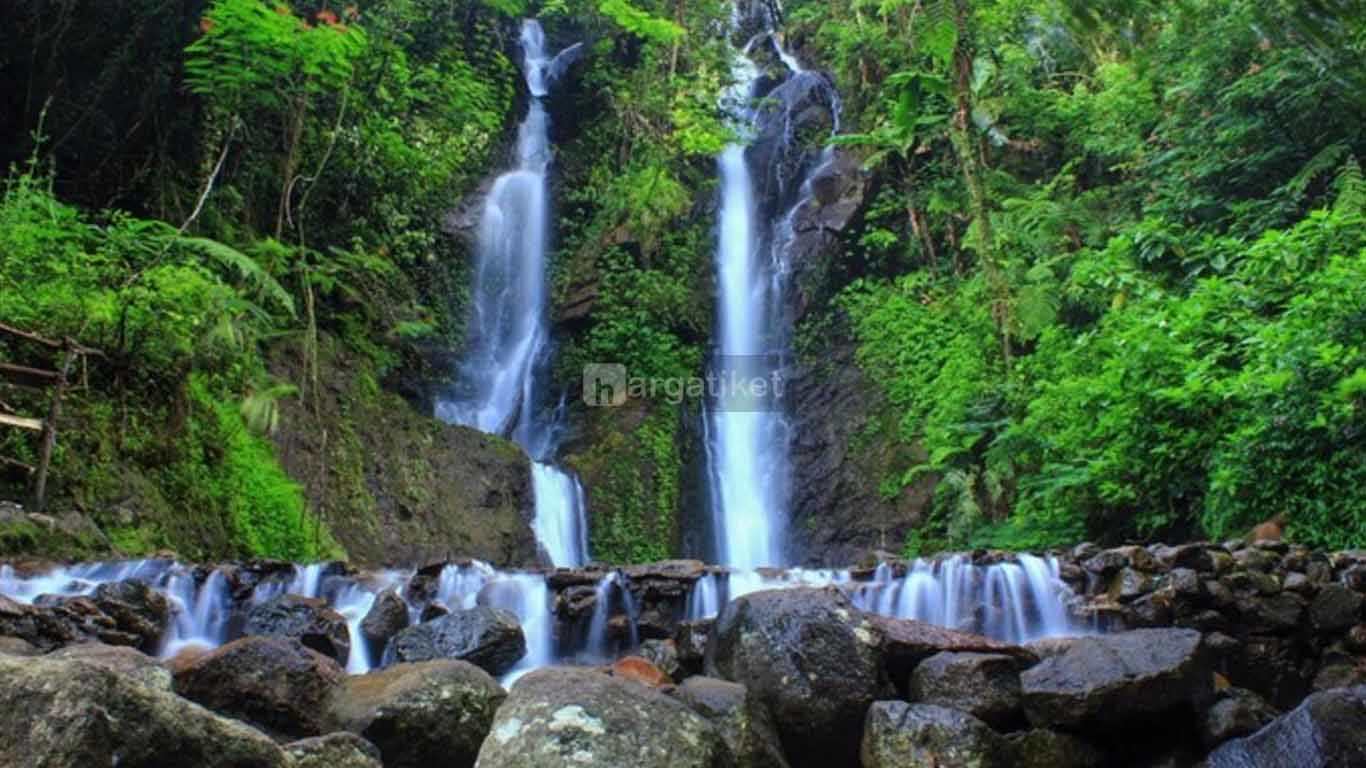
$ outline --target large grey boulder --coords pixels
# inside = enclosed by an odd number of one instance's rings
[[[191,702],[98,665],[71,660],[0,657],[0,765],[30,768],[90,768],[94,766],[117,766],[121,768],[169,768],[173,766],[194,766],[198,768],[289,768],[288,758],[272,740],[242,723],[216,715]]]
[[[1208,768],[1355,768],[1366,764],[1366,685],[1352,688],[1332,690],[1311,695],[1298,707],[1252,735],[1227,742],[1209,755],[1207,762]]]
[[[174,690],[181,695],[219,713],[247,721],[272,734],[295,739],[322,735],[327,731],[324,722],[326,704],[343,683],[345,673],[335,661],[305,646],[296,639],[248,636],[177,665]]]
[[[522,677],[513,687],[479,753],[478,768],[578,768],[582,766],[620,766],[624,768],[724,768],[730,764],[730,753],[715,727],[684,704],[636,682],[584,668],[544,668]]]
[[[795,588],[756,592],[731,601],[721,612],[710,636],[706,657],[706,674],[742,684],[772,713],[787,757],[795,766],[823,766],[852,764],[857,756],[866,710],[888,687],[883,667],[882,636],[864,614],[855,608],[843,593],[833,588]]]
[[[334,660],[343,666],[347,663],[350,650],[350,637],[345,617],[330,608],[324,600],[286,594],[252,607],[248,612],[243,632],[245,635],[292,639],[297,639],[305,646]]]
[[[1211,695],[1212,675],[1200,632],[1186,629],[1144,629],[1110,635],[1084,638],[1070,644],[1064,653],[1046,659],[1021,675],[1025,712],[1030,722],[1039,727],[1054,727],[1069,730],[1091,728],[1125,730],[1171,715],[1185,715],[1184,722],[1188,727]]]
[[[701,676],[687,678],[673,691],[673,695],[716,726],[730,751],[735,768],[788,768],[788,762],[781,751],[781,744],[766,707],[755,699],[743,685]]]
[[[71,661],[102,667],[135,681],[163,691],[172,691],[172,675],[158,660],[133,648],[125,646],[111,646],[98,643],[83,643],[62,648],[49,655],[49,659]]]
[[[941,768],[948,765],[957,768],[1005,768],[1012,765],[1009,743],[984,723],[964,712],[931,704],[910,704],[899,701],[882,701],[874,704],[869,710],[861,748],[862,768]]]
[[[384,663],[425,661],[439,659],[456,659],[468,661],[494,675],[500,675],[512,668],[526,653],[525,636],[515,615],[509,612],[485,606],[479,606],[471,609],[456,611],[401,631],[391,640]]]
[[[964,711],[999,729],[1006,729],[1022,720],[1020,675],[1017,660],[1008,656],[993,654],[941,652],[919,663],[911,677],[910,692],[912,701],[939,705]]]
[[[329,729],[348,731],[359,735],[379,748],[385,768],[422,768],[435,765],[464,768],[474,765],[480,746],[506,693],[489,674],[465,661],[439,660],[430,662],[397,665],[371,673],[347,678],[332,698],[327,713]]]

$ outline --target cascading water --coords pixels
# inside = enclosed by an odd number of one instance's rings
[[[214,569],[198,587],[191,573],[173,573],[167,580],[164,588],[174,607],[175,613],[169,630],[161,648],[161,656],[171,657],[188,647],[214,648],[226,641],[228,624],[231,614],[232,602],[226,579],[220,570]]]
[[[1066,605],[1071,592],[1059,578],[1059,565],[1056,559],[1019,554],[1014,562],[1002,562],[989,565],[975,565],[961,554],[936,560],[917,559],[907,567],[903,577],[896,577],[893,567],[885,562],[877,567],[872,581],[854,591],[854,603],[864,610],[900,618],[914,619],[965,630],[1012,642],[1024,642],[1042,637],[1076,634],[1081,630],[1068,614]]]
[[[791,213],[803,203],[804,181],[814,165],[807,159],[778,163],[804,154],[800,139],[790,128],[791,92],[811,92],[785,86],[821,76],[805,72],[782,48],[774,32],[772,10],[757,4],[737,11],[736,26],[747,28],[758,18],[762,31],[750,39],[736,56],[731,87],[723,104],[743,142],[729,145],[718,158],[721,191],[716,264],[719,291],[716,341],[709,379],[714,385],[704,422],[716,559],[724,565],[744,569],[784,564],[782,541],[789,499],[790,473],[789,455],[790,426],[783,412],[781,376],[790,341],[790,329],[783,310]],[[759,93],[757,88],[774,80],[770,72],[762,72],[753,59],[760,51],[776,53],[776,66],[786,70],[786,81],[768,93]],[[834,123],[838,107],[832,88],[819,90]],[[753,106],[759,97],[779,102],[777,108]]]
[[[545,371],[550,352],[546,263],[550,226],[546,178],[552,156],[548,135],[549,120],[543,99],[582,51],[579,43],[551,58],[546,55],[543,29],[535,20],[524,21],[520,38],[525,78],[530,97],[527,115],[518,129],[516,168],[496,178],[487,198],[479,228],[470,322],[470,345],[453,397],[437,404],[436,415],[446,421],[513,438],[530,454],[536,511],[534,527],[538,540],[555,566],[578,566],[587,560],[585,512],[581,487],[576,477],[551,463],[556,452],[558,411],[549,416],[539,407],[545,395]]]

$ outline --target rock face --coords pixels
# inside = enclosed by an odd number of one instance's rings
[[[273,741],[242,723],[218,716],[167,691],[158,690],[102,667],[70,660],[0,657],[0,733],[0,765],[39,768],[85,768],[116,765],[120,768],[167,768],[171,766],[195,766],[205,768],[288,768],[288,758]]]
[[[698,675],[685,680],[672,694],[717,727],[731,754],[734,768],[787,768],[788,763],[782,752],[779,738],[766,708],[753,697],[743,685]]]
[[[861,747],[862,768],[939,768],[943,766],[954,766],[958,768],[1005,768],[1012,765],[1007,742],[983,722],[961,711],[931,704],[910,704],[899,701],[882,701],[874,704],[869,711]]]
[[[364,739],[349,733],[335,733],[326,736],[302,740],[286,745],[284,749],[292,759],[294,768],[383,768],[378,749]]]
[[[323,430],[311,409],[294,400],[282,400],[280,427],[274,436],[280,463],[316,505],[324,499],[331,510],[328,526],[353,563],[380,565],[393,562],[425,562],[441,558],[474,557],[497,566],[525,566],[537,562],[536,541],[530,525],[534,512],[530,461],[513,441],[435,420],[427,381],[448,378],[453,360],[423,360],[427,370],[406,370],[390,377],[384,390],[375,392],[373,377],[357,375],[371,364],[327,335],[319,345],[320,380],[328,382],[318,401]],[[274,346],[270,370],[283,380],[302,380],[301,357],[286,345]]]
[[[462,768],[473,767],[479,748],[506,694],[493,678],[477,667],[464,661],[445,660],[411,664],[401,664],[373,673],[347,678],[327,709],[329,726],[358,734],[379,748],[385,768],[423,768],[434,765]]]
[[[879,631],[836,589],[801,588],[758,592],[732,600],[720,614],[710,637],[706,657],[707,674],[742,684],[773,714],[787,756],[796,767],[853,764],[857,754],[864,714],[871,703],[887,689]]]
[[[500,675],[512,667],[526,652],[525,636],[515,616],[509,612],[482,606],[471,609],[458,611],[403,630],[391,642],[386,662],[414,662],[438,659],[459,659],[468,661],[494,675]]]
[[[296,639],[305,646],[344,665],[347,661],[350,649],[350,638],[345,618],[329,607],[324,600],[293,595],[282,595],[250,608],[248,612],[243,634],[268,637]]]
[[[410,620],[408,606],[396,590],[390,589],[379,594],[361,624],[361,634],[371,659],[382,659],[388,643],[396,634],[409,626]]]
[[[1130,729],[1172,714],[1185,714],[1187,724],[1210,696],[1212,676],[1200,633],[1181,629],[1150,629],[1082,639],[1072,643],[1064,653],[1047,659],[1021,674],[1024,707],[1029,721],[1037,726],[1070,729],[1090,727],[1108,730]]]
[[[909,681],[912,701],[939,705],[959,709],[997,728],[1005,730],[1022,720],[1020,680],[1017,661],[1009,656],[989,654],[943,652],[930,657],[917,666]]]
[[[715,727],[680,702],[637,683],[581,668],[548,668],[532,672],[518,681],[496,717],[479,753],[479,768],[577,768],[581,766],[620,766],[632,768],[723,768],[729,764],[729,753]]]
[[[196,658],[180,667],[175,674],[175,691],[181,695],[219,713],[251,722],[270,733],[296,739],[320,735],[326,732],[324,718],[326,705],[344,679],[344,671],[332,659],[307,648],[297,640],[249,635]]]
[[[1313,694],[1298,707],[1250,736],[1229,741],[1208,756],[1207,768],[1345,768],[1366,764],[1366,687],[1359,686]]]

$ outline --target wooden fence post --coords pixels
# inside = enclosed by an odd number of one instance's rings
[[[47,418],[44,423],[35,481],[33,507],[36,512],[42,512],[45,508],[47,476],[53,450],[55,446],[57,423],[60,415],[62,400],[68,382],[71,366],[77,354],[77,345],[69,338],[65,344],[62,362],[54,389]]]

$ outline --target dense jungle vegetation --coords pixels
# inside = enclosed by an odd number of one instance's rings
[[[101,350],[80,365],[54,463],[54,507],[86,511],[122,552],[174,547],[186,556],[260,555],[304,559],[343,554],[329,531],[340,511],[282,468],[272,439],[286,403],[317,421],[333,375],[379,390],[433,375],[433,351],[462,347],[469,246],[450,234],[456,206],[507,163],[507,143],[526,101],[515,53],[518,18],[536,15],[559,46],[583,40],[589,50],[568,86],[552,98],[557,228],[553,262],[559,382],[571,387],[585,361],[618,360],[643,377],[700,372],[713,322],[714,156],[732,138],[717,103],[730,77],[729,4],[718,0],[122,0],[36,0],[0,9],[0,162],[8,169],[0,202],[0,322]],[[782,10],[785,41],[809,66],[829,69],[844,99],[839,149],[857,154],[870,174],[870,194],[822,308],[797,331],[856,344],[858,364],[893,410],[871,438],[915,446],[926,459],[889,466],[880,484],[889,497],[928,476],[938,481],[908,551],[975,545],[1042,547],[1093,538],[1229,537],[1280,514],[1291,538],[1322,546],[1366,546],[1366,13],[1355,0],[1102,0],[790,0]],[[570,463],[593,480],[593,554],[607,561],[671,556],[688,484],[687,402],[584,417]],[[37,445],[28,433],[2,431],[0,453],[33,464]],[[38,547],[44,530],[6,530],[0,554]],[[40,351],[5,341],[0,360],[51,367]],[[3,405],[32,412],[42,398],[5,390]],[[23,499],[28,479],[11,475],[2,495]]]

